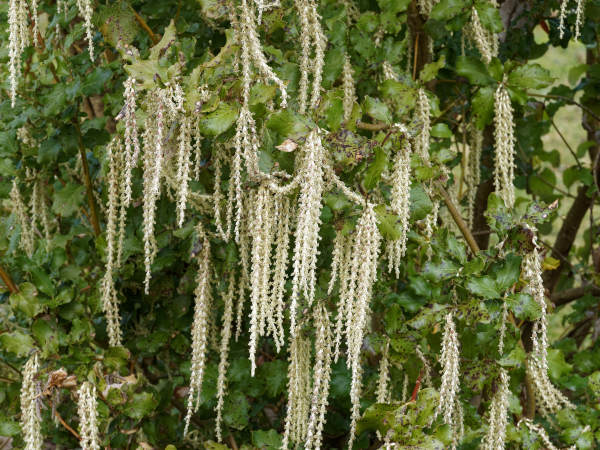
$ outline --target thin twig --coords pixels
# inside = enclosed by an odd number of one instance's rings
[[[592,110],[578,102],[567,97],[558,95],[532,93],[528,92],[526,95],[536,97],[553,99],[562,100],[566,102],[574,105],[578,107],[587,113],[595,119],[600,121],[600,116],[596,115]]]
[[[147,33],[154,44],[157,44],[160,40],[157,36],[151,29],[143,18],[131,7],[130,8],[139,24],[146,32]]]
[[[462,218],[459,211],[453,203],[449,195],[440,182],[436,180],[435,185],[440,193],[450,213],[474,255],[480,251],[479,247],[471,232],[466,224]]]
[[[6,285],[11,294],[18,293],[19,291],[18,287],[16,285],[13,281],[9,274],[4,269],[1,265],[0,268],[0,277],[5,285]]]
[[[73,118],[73,122],[77,135],[79,148],[86,187],[89,207],[90,211],[90,219],[95,235],[99,236],[101,232],[93,192],[93,187],[90,175],[86,152],[79,124],[77,117]]]
[[[55,411],[55,415],[61,424],[75,437],[79,440],[81,440],[81,438],[79,434],[71,427],[66,423],[60,414],[56,409]]]
[[[554,121],[555,120],[550,119],[551,123],[553,127],[560,137],[574,158],[579,168],[581,169],[583,168],[575,152],[562,133],[556,125]]]

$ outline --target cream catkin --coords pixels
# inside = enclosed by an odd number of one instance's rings
[[[287,410],[285,422],[282,449],[288,449],[290,441],[297,444],[305,441],[310,410],[311,396],[311,381],[310,377],[311,361],[311,357],[310,353],[311,349],[310,340],[305,337],[299,331],[290,337],[291,341],[289,347],[288,385],[288,395]]]
[[[455,408],[459,387],[459,376],[460,378],[459,363],[460,356],[459,351],[459,343],[453,319],[452,313],[448,313],[445,318],[445,324],[442,342],[442,350],[440,360],[442,371],[439,403],[435,413],[436,416],[442,414],[445,423],[455,428],[454,417]]]
[[[291,332],[295,334],[296,320],[296,310],[299,297],[302,293],[310,306],[314,298],[316,278],[316,265],[318,253],[321,205],[324,187],[323,172],[323,149],[319,132],[316,128],[307,136],[303,151],[303,158],[298,176],[300,185],[300,193],[298,201],[298,216],[295,237],[295,246],[293,258],[293,271],[291,304],[290,308]]]
[[[77,0],[76,3],[79,10],[80,15],[84,21],[84,25],[86,32],[86,38],[88,42],[88,47],[90,58],[93,62],[94,60],[93,31],[92,22],[93,11],[92,4],[91,0]]]
[[[531,340],[532,344],[532,351],[527,361],[527,371],[534,384],[537,405],[541,412],[545,414],[556,412],[564,407],[574,408],[571,402],[553,385],[548,376],[547,347],[548,349],[547,327],[548,323],[547,310],[540,258],[537,248],[537,237],[534,241],[534,250],[525,256],[523,260],[523,277],[528,284],[524,291],[529,293],[540,307],[541,315],[533,324]]]
[[[312,92],[310,104],[311,108],[315,108],[318,104],[320,97],[322,74],[324,63],[324,55],[327,43],[326,38],[320,26],[320,17],[317,11],[317,3],[313,0],[295,0],[296,7],[300,19],[301,29],[301,48],[299,94],[298,93],[299,110],[302,115],[306,112],[308,97],[308,83],[309,75],[312,74]],[[314,57],[311,62],[311,55],[314,49]]]
[[[352,373],[350,396],[352,405],[350,437],[348,445],[351,450],[355,437],[357,421],[360,417],[360,399],[362,388],[362,371],[360,355],[369,315],[372,286],[376,279],[381,237],[377,225],[377,220],[373,204],[368,203],[365,207],[356,227],[350,273],[348,296],[346,303],[348,313],[346,317],[346,333],[348,353],[348,364]]]
[[[30,204],[31,208],[32,224],[35,228],[36,223],[39,223],[42,227],[47,244],[51,238],[50,233],[50,223],[49,212],[47,206],[46,198],[42,189],[40,186],[40,181],[36,178],[33,187]]]
[[[498,86],[495,94],[494,111],[494,127],[495,148],[494,171],[494,179],[495,191],[504,201],[506,207],[510,208],[514,206],[515,199],[514,178],[514,146],[515,142],[514,129],[513,111],[510,98],[507,90],[503,83]]]
[[[278,195],[275,199],[275,214],[277,221],[277,229],[275,235],[276,242],[270,299],[270,308],[272,312],[272,316],[268,326],[269,332],[273,337],[278,353],[285,344],[284,339],[284,316],[285,302],[284,298],[285,292],[285,285],[287,278],[288,256],[290,221],[291,212],[290,209],[290,201],[286,196]]]
[[[97,408],[96,387],[88,382],[84,382],[78,391],[78,400],[77,409],[80,422],[79,429],[81,438],[80,443],[82,450],[98,450],[101,448],[99,443],[98,418]]]
[[[398,77],[396,73],[390,63],[387,60],[382,63],[383,80],[396,80],[399,78]]]
[[[21,68],[21,58],[25,47],[29,45],[29,34],[28,25],[27,4],[27,0],[9,0],[8,11],[9,39],[9,73],[10,89],[11,107],[15,106],[18,81],[19,75]]]
[[[220,357],[218,368],[217,391],[217,403],[215,410],[217,414],[216,421],[216,431],[217,441],[221,443],[222,437],[222,433],[221,426],[227,378],[227,369],[229,365],[228,359],[229,353],[229,342],[231,337],[231,333],[233,317],[233,298],[235,294],[235,273],[231,272],[229,276],[227,293],[224,297],[224,311],[222,321],[222,329],[220,347],[219,349]]]
[[[117,231],[117,212],[119,204],[119,175],[121,151],[122,144],[119,138],[114,138],[107,146],[107,152],[108,170],[106,183],[107,185],[107,194],[106,257],[105,274],[101,282],[101,295],[103,307],[107,322],[107,332],[109,336],[109,342],[111,346],[121,346],[121,335],[119,309],[119,305],[114,284],[113,274],[115,266],[115,239]]]
[[[179,227],[183,226],[185,216],[185,212],[187,204],[188,187],[190,176],[192,145],[191,138],[191,116],[187,115],[183,115],[181,119],[181,123],[179,135],[179,145],[177,159],[177,173],[176,177],[178,190],[177,195],[177,222]]]
[[[16,179],[13,179],[12,188],[10,192],[10,197],[14,213],[21,229],[20,240],[19,244],[28,256],[32,256],[34,251],[34,234],[33,225],[31,220],[27,213],[27,209],[24,202],[17,184]]]
[[[242,203],[241,218],[239,234],[240,274],[238,301],[236,316],[236,330],[235,339],[238,340],[242,330],[243,311],[247,289],[249,288],[250,271],[249,267],[250,263],[250,238],[249,233],[251,209],[252,208],[251,197],[249,193],[244,193],[242,197]]]
[[[348,291],[349,287],[352,256],[353,239],[351,235],[345,235],[339,231],[336,236],[336,243],[339,261],[336,270],[339,274],[339,299],[337,308],[337,312],[334,342],[334,362],[338,361],[342,339],[345,334],[345,325],[349,300]],[[332,291],[335,281],[329,286]]]
[[[197,229],[199,244],[201,248],[197,258],[199,267],[196,279],[194,319],[192,326],[192,348],[190,385],[187,402],[187,412],[185,420],[184,436],[187,435],[192,415],[196,412],[199,406],[202,385],[204,374],[206,354],[208,338],[208,325],[211,303],[211,270],[210,263],[211,259],[210,248],[210,242],[200,224]]]
[[[383,351],[379,366],[379,376],[376,395],[376,399],[377,403],[389,403],[391,396],[388,385],[390,380],[389,373],[389,339],[387,339],[383,347]]]
[[[546,450],[560,450],[558,447],[554,446],[550,440],[548,435],[545,430],[541,425],[535,423],[530,419],[526,418],[522,418],[516,426],[520,427],[521,423],[524,423],[531,432],[539,436],[546,448]],[[578,447],[575,445],[563,449],[566,450],[574,450]]]
[[[320,305],[315,309],[314,318],[314,324],[316,331],[315,347],[316,359],[314,366],[313,377],[313,385],[311,405],[304,448],[308,450],[313,449],[320,449],[322,442],[322,436],[327,408],[331,374],[332,348],[332,340],[331,325],[328,313],[324,305]]]
[[[41,415],[41,388],[37,376],[39,369],[38,353],[34,353],[25,364],[22,373],[23,376],[20,397],[21,413],[21,428],[25,445],[24,450],[41,450],[43,445],[43,439],[41,433],[41,424],[42,420]]]
[[[584,10],[585,4],[585,0],[576,0],[577,3],[576,10],[575,35],[575,40],[578,40],[580,37],[580,33],[581,27],[583,24]]]
[[[470,29],[472,33],[471,39],[473,40],[482,57],[482,59],[486,64],[490,63],[493,57],[497,56],[497,49],[498,47],[497,36],[493,33],[485,29],[482,24],[476,8],[473,7],[471,16]]]
[[[425,164],[430,165],[429,146],[430,134],[431,130],[430,105],[427,96],[422,88],[418,90],[415,114],[416,118],[420,123],[421,129],[415,140],[415,150]]]
[[[500,368],[500,378],[498,386],[489,408],[488,428],[481,446],[481,450],[501,450],[505,448],[506,429],[508,422],[509,392],[509,376],[505,368]]]
[[[565,28],[564,24],[566,17],[567,8],[569,1],[570,0],[562,0],[560,5],[559,22],[559,38],[563,40]]]
[[[251,254],[252,260],[250,279],[250,294],[251,308],[250,323],[249,356],[251,363],[251,375],[254,376],[256,365],[255,356],[259,337],[264,335],[266,320],[269,308],[269,281],[271,262],[271,249],[273,241],[274,221],[274,213],[273,196],[267,185],[263,182],[254,196],[252,214],[250,218],[250,233],[253,237]]]
[[[412,152],[411,146],[408,139],[402,138],[400,147],[397,151],[394,160],[394,164],[392,178],[391,200],[390,205],[394,213],[399,217],[400,223],[400,235],[399,239],[388,241],[386,250],[388,261],[388,272],[394,272],[397,279],[400,275],[400,263],[406,252],[407,237],[409,232],[411,176],[410,164]]]
[[[354,73],[350,59],[348,55],[345,55],[343,70],[342,72],[343,76],[343,88],[344,96],[343,100],[344,120],[346,122],[350,119],[356,98],[354,80]]]

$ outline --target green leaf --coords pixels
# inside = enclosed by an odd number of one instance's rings
[[[431,136],[441,138],[452,138],[453,134],[447,124],[443,123],[436,123],[431,129]]]
[[[375,151],[375,157],[374,161],[370,163],[365,172],[363,179],[363,185],[366,191],[370,191],[378,185],[381,175],[385,169],[387,165],[387,154],[381,147],[377,147]]]
[[[34,347],[34,341],[30,336],[19,331],[13,331],[15,332],[0,334],[0,343],[3,350],[14,353],[20,357],[27,355]]]
[[[140,393],[134,393],[132,399],[128,403],[127,407],[124,409],[124,413],[129,417],[138,420],[140,420],[151,413],[155,409],[159,402],[154,398],[153,394],[146,392],[142,392]]]
[[[498,290],[502,291],[506,290],[519,281],[521,270],[521,265],[522,257],[512,254],[505,255],[505,257],[498,267],[493,268],[493,273],[495,274],[496,286]]]
[[[539,89],[547,87],[552,84],[554,80],[549,71],[536,63],[529,63],[518,67],[509,73],[508,80],[507,79],[509,85],[514,88],[527,89]]]
[[[369,115],[376,120],[384,122],[389,124],[392,123],[392,116],[389,110],[387,105],[380,100],[373,98],[369,96],[366,96],[363,103],[363,110]]]
[[[226,398],[223,417],[224,421],[228,426],[237,430],[242,430],[248,425],[249,417],[249,405],[248,401],[243,393],[238,391],[234,391]]]
[[[424,84],[434,79],[438,75],[439,70],[445,66],[445,57],[443,54],[438,60],[427,64],[424,66],[420,73],[420,79]]]
[[[459,75],[468,79],[471,84],[483,86],[495,83],[495,80],[491,77],[486,68],[486,67],[481,60],[462,55],[457,58],[456,67],[456,71]]]
[[[39,347],[43,349],[45,355],[50,355],[58,353],[59,344],[57,331],[53,329],[48,321],[41,319],[37,319],[32,326],[32,333],[38,343]]]
[[[259,430],[252,431],[252,442],[255,447],[260,449],[271,450],[277,450],[281,448],[283,440],[282,436],[272,429],[267,431]]]
[[[14,421],[8,420],[0,419],[0,436],[4,436],[9,437],[16,436],[21,433],[21,431],[19,423]],[[5,448],[10,449],[10,444]]]
[[[540,317],[541,313],[541,306],[535,301],[531,295],[520,293],[516,293],[508,296],[505,300],[509,308],[518,319],[523,320],[528,320],[533,321]]]
[[[28,317],[33,318],[44,310],[45,306],[41,303],[36,289],[34,285],[30,283],[23,283],[20,288],[19,292],[10,295],[10,304],[13,310],[18,310],[24,313]]]
[[[289,139],[296,140],[307,135],[309,131],[309,127],[308,124],[302,116],[288,109],[284,109],[276,112],[270,116],[266,123],[267,128],[275,131],[285,139]]]
[[[359,435],[365,431],[374,431],[376,430],[385,435],[390,426],[394,421],[394,412],[398,407],[394,405],[379,403],[375,403],[367,408],[357,424],[357,435]]]
[[[433,209],[433,204],[429,196],[425,191],[421,185],[411,186],[410,198],[411,204],[410,208],[412,220],[420,220],[425,218]]]
[[[55,191],[53,199],[52,209],[54,213],[64,217],[68,217],[72,215],[77,211],[83,200],[85,190],[85,186],[69,183],[59,190]]]
[[[475,122],[478,129],[484,129],[487,124],[491,123],[494,113],[494,88],[490,86],[486,86],[479,89],[473,97],[472,100],[472,108],[476,118]]]
[[[378,205],[374,210],[376,214],[378,222],[378,228],[381,233],[386,239],[393,240],[399,239],[401,237],[400,218],[396,215],[392,213],[387,212],[385,205]]]
[[[88,74],[85,78],[81,86],[81,91],[84,96],[88,96],[95,95],[102,93],[104,85],[112,76],[112,71],[108,69],[100,67],[96,67],[90,74]]]
[[[483,297],[485,299],[492,299],[499,298],[501,294],[497,289],[494,279],[489,276],[482,277],[472,278],[467,282],[466,288],[473,294]]]
[[[440,0],[433,8],[430,14],[430,17],[435,20],[442,21],[447,21],[460,13],[467,5],[467,0]]]
[[[221,102],[215,111],[211,112],[200,120],[200,129],[203,134],[210,136],[217,136],[225,132],[235,123],[238,116],[238,108],[232,104]]]
[[[589,388],[593,394],[596,398],[600,398],[600,371],[596,371],[588,376],[587,379]]]
[[[488,30],[494,33],[500,33],[504,29],[502,21],[498,7],[493,5],[491,2],[485,0],[483,1],[476,1],[475,7],[479,16],[481,22],[484,27]]]
[[[529,188],[533,194],[538,195],[544,202],[551,203],[556,198],[556,194],[554,188],[556,184],[556,176],[554,171],[547,167],[538,173],[533,173],[530,175],[528,180]]]

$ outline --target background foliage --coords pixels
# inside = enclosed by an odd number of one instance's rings
[[[538,228],[546,252],[544,280],[557,317],[549,357],[550,379],[578,406],[549,417],[536,416],[557,445],[596,448],[600,442],[600,355],[598,306],[600,258],[596,218],[600,101],[600,55],[598,49],[600,1],[588,0],[581,41],[586,47],[586,62],[569,68],[568,83],[552,84],[557,75],[532,62],[554,47],[567,47],[573,29],[575,14],[569,14],[565,38],[558,38],[557,1],[501,2],[500,13],[486,1],[440,0],[427,21],[410,0],[321,1],[319,10],[327,40],[321,102],[316,110],[301,117],[293,103],[286,112],[268,108],[278,94],[272,85],[257,83],[251,95],[252,111],[262,131],[260,170],[293,170],[293,155],[276,149],[286,138],[300,139],[316,124],[326,131],[326,148],[344,182],[366,196],[389,195],[382,173],[390,166],[395,140],[386,138],[388,124],[405,123],[415,135],[421,126],[413,117],[417,88],[425,85],[432,108],[432,167],[425,167],[414,157],[409,246],[398,281],[382,265],[373,293],[371,326],[363,347],[363,412],[357,448],[377,447],[376,430],[391,426],[404,434],[402,445],[436,449],[449,445],[448,427],[427,423],[437,398],[441,328],[446,311],[454,309],[461,348],[461,391],[466,433],[461,449],[477,448],[486,428],[486,411],[494,391],[499,367],[508,368],[511,378],[509,448],[545,448],[540,438],[516,424],[521,416],[532,417],[524,368],[531,322],[541,314],[538,305],[521,289],[521,258],[533,245],[526,226]],[[3,76],[0,109],[0,266],[19,291],[0,284],[0,431],[16,449],[22,446],[18,422],[21,367],[32,350],[39,349],[43,363],[42,380],[58,368],[98,386],[103,446],[112,448],[219,447],[214,441],[214,412],[222,300],[228,272],[237,268],[238,252],[235,244],[212,238],[215,306],[211,320],[211,343],[200,411],[194,416],[192,437],[183,438],[183,419],[190,372],[190,335],[196,267],[191,257],[197,221],[214,228],[212,213],[192,212],[183,227],[176,226],[175,205],[164,195],[158,203],[156,233],[159,251],[153,265],[150,294],[143,294],[144,276],[140,168],[134,171],[134,200],[129,212],[123,261],[118,280],[124,347],[109,348],[99,291],[105,261],[106,145],[123,126],[114,120],[123,106],[123,81],[132,74],[148,89],[180,74],[189,105],[197,102],[200,83],[206,85],[211,96],[196,112],[204,138],[201,176],[192,182],[193,192],[214,192],[214,153],[234,135],[241,84],[235,71],[226,2],[218,0],[108,1],[95,5],[96,62],[90,62],[83,24],[73,3],[60,15],[52,1],[39,4],[42,40],[26,49],[16,106],[10,107],[8,76]],[[231,447],[279,448],[286,403],[288,357],[265,338],[260,342],[256,375],[251,379],[247,334],[232,343],[225,410],[226,442]],[[474,258],[445,210],[431,242],[431,260],[420,221],[433,209],[423,186],[434,178],[454,188],[465,211],[464,148],[466,123],[473,120],[484,132],[484,150],[472,232],[481,250]],[[508,211],[493,193],[493,93],[505,76],[516,117],[517,207]],[[284,0],[281,7],[264,13],[260,36],[271,66],[286,83],[292,100],[298,88],[299,26],[292,3]],[[18,248],[21,230],[8,195],[16,176],[27,203],[35,180],[40,181],[51,208],[52,232],[49,240],[38,232],[32,258]],[[352,229],[360,212],[341,193],[327,193],[323,203],[317,297],[335,309],[336,294],[326,295],[335,230]],[[399,413],[397,404],[374,407],[378,365],[386,337],[390,339],[392,398],[400,402],[406,375],[409,396],[423,372],[415,350],[418,344],[433,367],[432,385],[420,390],[415,404]],[[342,359],[333,366],[324,448],[343,448],[348,435],[350,373]],[[50,386],[53,393],[44,398],[44,437],[58,448],[77,448],[74,435],[51,417],[55,411],[76,429],[76,408],[70,389]],[[500,56],[486,66],[473,46],[460,50],[473,4],[487,29],[501,33]],[[543,139],[554,129],[554,116],[573,102],[581,112],[586,141],[559,143],[559,150],[543,146]],[[342,66],[348,53],[354,70],[357,98],[350,121],[343,123]],[[505,299],[516,321],[508,323],[504,355],[498,353],[497,343],[503,293],[515,285],[518,292]],[[80,152],[87,159],[101,230],[93,230]],[[395,221],[382,207],[378,212],[383,237],[391,238],[397,233]],[[2,71],[7,71],[8,32],[0,29]],[[408,28],[424,42],[431,38],[433,51],[405,40]],[[392,64],[398,80],[383,80],[382,63]],[[140,58],[132,62],[118,41],[140,50]],[[549,39],[540,45],[533,36],[539,24]],[[7,2],[0,4],[1,23],[7,23]],[[564,215],[546,206],[557,200]],[[31,139],[17,137],[24,127]],[[373,131],[363,124],[382,125]]]

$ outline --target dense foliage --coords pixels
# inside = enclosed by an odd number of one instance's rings
[[[1,3],[0,206],[0,447],[36,449],[49,445],[59,448],[387,448],[597,448],[600,444],[600,241],[596,219],[600,149],[600,0],[219,0],[43,1],[12,0]],[[568,68],[570,84],[558,84],[554,74],[532,61],[576,38],[586,46],[586,63]],[[569,104],[580,110],[587,141],[564,143],[564,151],[545,147],[542,139],[556,128],[554,115]],[[536,27],[547,37],[542,44],[533,39]]]

